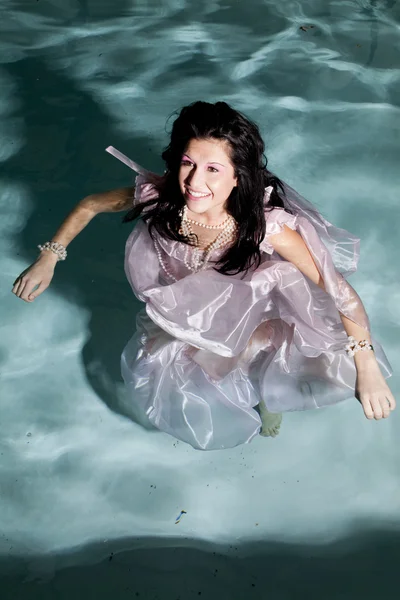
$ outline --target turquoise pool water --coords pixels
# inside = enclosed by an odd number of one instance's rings
[[[131,225],[121,225],[120,215],[99,215],[70,247],[68,260],[58,265],[52,286],[31,305],[10,294],[14,278],[35,259],[37,244],[49,240],[63,218],[81,198],[92,192],[130,184],[130,172],[103,151],[112,144],[151,170],[163,172],[160,154],[168,139],[166,120],[173,111],[194,100],[225,100],[258,122],[266,142],[270,168],[315,203],[328,219],[362,238],[360,265],[351,282],[364,301],[375,334],[382,344],[396,374],[388,382],[399,402],[399,267],[399,3],[395,1],[209,1],[192,3],[183,0],[139,1],[4,1],[0,25],[1,253],[0,553],[1,599],[139,598],[143,600],[248,599],[290,600],[299,598],[338,599],[397,598],[400,507],[398,412],[385,422],[367,422],[356,399],[327,410],[286,415],[278,439],[256,438],[250,445],[219,452],[200,453],[164,434],[146,430],[130,420],[119,371],[120,352],[132,333],[138,306],[123,273],[123,247]]]

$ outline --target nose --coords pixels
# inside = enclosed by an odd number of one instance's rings
[[[205,185],[204,176],[200,169],[196,167],[193,167],[187,177],[185,183],[193,189],[194,191],[203,192],[205,191]]]

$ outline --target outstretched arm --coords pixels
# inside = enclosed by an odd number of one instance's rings
[[[117,212],[129,210],[133,203],[134,187],[125,187],[101,193],[90,195],[81,200],[66,218],[54,235],[52,240],[60,243],[66,247],[86,226],[96,215],[105,212]],[[45,253],[50,254],[46,250]]]
[[[65,248],[82,231],[97,214],[104,212],[117,212],[129,210],[133,205],[134,187],[126,187],[88,196],[79,202],[65,219],[51,240],[62,244]],[[13,286],[12,291],[16,296],[30,303],[48,287],[54,274],[55,266],[59,257],[51,251],[44,250],[39,255],[35,262],[18,276]]]
[[[360,351],[355,353],[354,359],[357,372],[356,397],[361,403],[367,418],[376,418],[387,417],[391,409],[395,408],[395,400],[381,372],[373,351]],[[283,230],[279,233],[268,236],[268,241],[280,256],[293,264],[305,275],[319,287],[326,291],[324,281],[305,242],[299,233],[284,225]],[[356,309],[360,322],[369,322],[362,302],[355,290],[338,272],[338,285],[345,288],[348,302]],[[339,314],[346,332],[349,336],[353,336],[357,341],[366,340],[371,343],[370,331],[353,321],[339,311]]]

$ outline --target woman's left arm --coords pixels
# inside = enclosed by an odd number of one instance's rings
[[[387,417],[396,405],[395,399],[383,376],[373,350],[363,351],[355,352],[354,358],[357,375],[355,396],[362,404],[366,417],[378,419]],[[305,275],[319,287],[325,290],[324,281],[304,240],[298,232],[284,225],[280,233],[268,236],[268,241],[280,256],[293,264]],[[366,340],[371,344],[371,337],[368,331],[339,312],[345,330],[348,335],[354,337],[357,341]]]

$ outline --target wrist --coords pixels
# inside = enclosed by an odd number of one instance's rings
[[[40,252],[37,260],[40,260],[40,262],[44,262],[49,264],[53,264],[55,266],[58,261],[59,260],[58,255],[51,251],[47,250]]]
[[[39,244],[38,247],[41,252],[49,252],[55,254],[59,260],[65,260],[67,257],[67,252],[65,246],[59,242],[55,241],[47,241],[44,245]]]
[[[357,371],[369,370],[369,369],[373,368],[378,365],[374,351],[369,350],[367,351],[361,351],[357,352],[354,356],[354,360]]]

